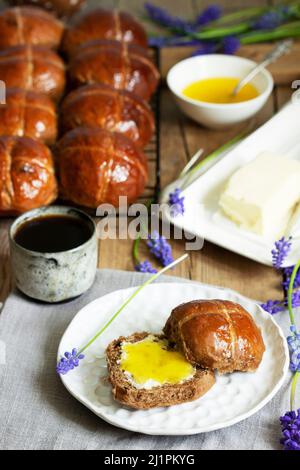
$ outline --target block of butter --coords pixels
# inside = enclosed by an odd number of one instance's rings
[[[219,204],[226,216],[243,228],[261,235],[267,238],[277,238],[284,233],[289,221],[292,216],[297,204],[300,200],[300,162],[298,161],[264,152],[252,161],[239,169],[231,176],[220,199]]]

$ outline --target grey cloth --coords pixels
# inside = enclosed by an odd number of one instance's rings
[[[289,393],[290,377],[275,398],[257,414],[246,420],[229,428],[204,434],[183,437],[151,436],[139,434],[116,428],[106,423],[82,405],[66,391],[55,371],[56,355],[60,339],[64,331],[74,316],[84,305],[98,297],[118,289],[140,284],[149,276],[143,274],[99,269],[94,286],[83,296],[68,303],[48,305],[31,301],[15,291],[9,297],[0,316],[0,340],[6,344],[6,364],[0,364],[0,449],[38,449],[141,450],[165,449],[170,450],[218,449],[279,449],[280,427],[278,418],[289,408]],[[288,315],[284,313],[276,316],[284,331],[288,332]],[[191,282],[186,280],[165,276],[155,282]]]

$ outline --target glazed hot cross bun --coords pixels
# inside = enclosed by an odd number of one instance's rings
[[[252,371],[256,370],[262,359],[265,347],[261,333],[250,314],[239,304],[225,300],[195,300],[178,306],[172,311],[163,331],[170,341],[175,342],[183,352],[188,361],[196,365],[217,370],[221,373],[229,373],[235,371]]]

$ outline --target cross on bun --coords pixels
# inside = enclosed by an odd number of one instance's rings
[[[0,12],[0,49],[4,49],[8,47],[27,44],[30,45],[41,45],[52,48],[58,48],[63,35],[64,25],[53,15],[40,8],[27,6],[15,7],[6,9]]]
[[[49,96],[54,100],[58,100],[64,91],[65,81],[65,66],[61,58],[53,51],[43,46],[22,45],[13,47],[0,51],[0,77],[5,83],[7,87],[17,87],[26,90],[31,90],[43,93]]]
[[[52,203],[57,197],[57,187],[52,156],[50,150],[42,143],[28,137],[2,136],[0,138],[0,215],[14,215],[45,205]]]
[[[142,194],[147,180],[147,161],[145,156],[134,144],[129,138],[122,134],[97,128],[79,127],[68,132],[58,143],[56,153],[59,169],[62,196],[66,199],[80,205],[96,209],[101,203],[108,203],[118,207],[120,196],[127,196],[129,204],[134,201]]]
[[[41,7],[52,12],[52,11],[61,17],[67,17],[72,15],[78,10],[85,4],[86,0],[9,0],[9,3],[13,5],[32,5],[36,6]]]
[[[124,134],[135,142],[138,146],[143,147],[150,141],[154,130],[154,116],[148,104],[132,93],[122,90],[117,90],[109,86],[98,84],[83,86],[71,92],[64,100],[61,106],[60,115],[61,126],[64,133],[79,126],[95,127],[99,127],[107,130],[119,132]]]
[[[230,373],[234,371],[255,371],[261,362],[265,348],[264,342],[260,331],[250,314],[239,304],[225,300],[195,300],[178,306],[172,311],[163,331],[169,340],[176,343],[188,361],[195,365],[217,370],[221,373]]]
[[[79,16],[66,30],[63,42],[63,48],[69,55],[74,53],[80,45],[88,41],[98,39],[109,39],[126,42],[139,45],[143,47],[147,47],[147,37],[143,26],[137,22],[135,18],[128,13],[115,10],[108,10],[101,8],[97,8]]]
[[[69,73],[71,81],[74,85],[101,83],[112,86],[117,89],[123,89],[133,92],[145,100],[149,100],[157,87],[159,79],[159,74],[157,69],[151,59],[149,58],[147,50],[140,47],[123,42],[106,40],[94,40],[86,43],[81,46],[71,60],[69,67]]]
[[[49,97],[43,94],[18,88],[8,88],[6,91],[6,103],[0,106],[0,135],[21,136],[26,136],[37,139],[45,143],[50,145],[55,142],[57,133],[57,119],[55,105]]]

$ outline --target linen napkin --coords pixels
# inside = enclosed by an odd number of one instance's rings
[[[280,429],[279,418],[289,407],[289,395],[290,375],[276,397],[258,413],[246,420],[228,428],[208,433],[189,436],[148,436],[116,428],[103,421],[81,404],[67,392],[55,371],[56,358],[59,341],[69,323],[81,308],[94,299],[117,289],[130,287],[143,283],[149,275],[139,273],[110,270],[98,270],[94,285],[86,294],[70,302],[52,305],[31,301],[16,290],[9,296],[0,315],[0,343],[2,354],[2,362],[0,354],[0,449],[77,450],[81,449],[96,450],[155,450],[234,449],[279,449]],[[275,317],[287,335],[289,326],[287,312]],[[166,276],[160,278],[155,282],[192,282],[185,279]]]

